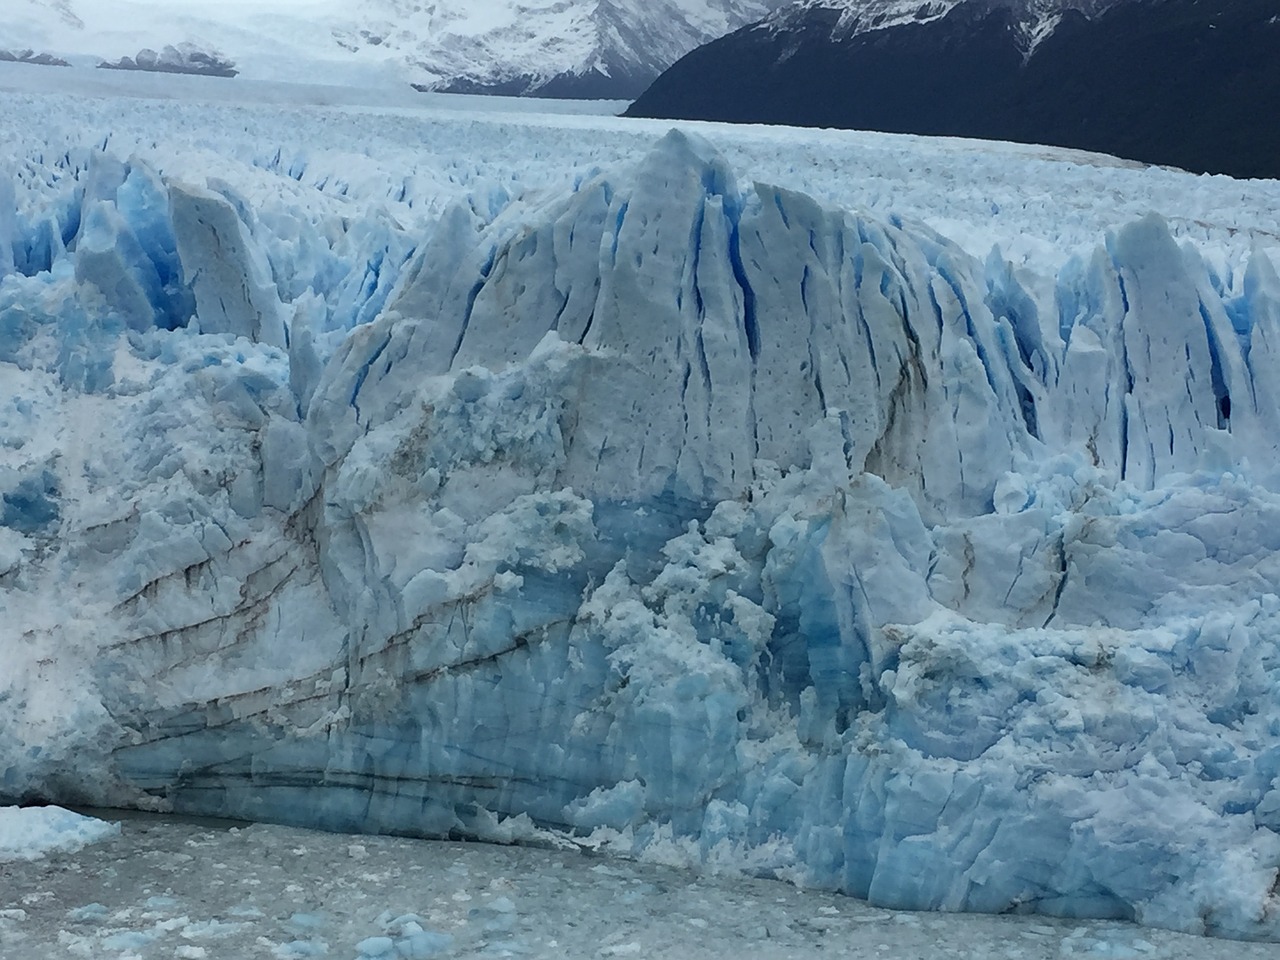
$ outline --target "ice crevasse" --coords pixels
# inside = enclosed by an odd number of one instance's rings
[[[1126,226],[1062,268],[1049,303],[996,254],[981,261],[921,225],[828,208],[787,189],[743,183],[707,142],[672,132],[633,168],[604,172],[563,195],[487,213],[454,205],[420,238],[369,217],[339,236],[280,201],[262,208],[224,183],[191,184],[99,154],[67,191],[38,194],[0,179],[0,368],[11,388],[0,412],[0,599],[18,666],[0,684],[0,797],[124,804],[341,829],[493,837],[534,826],[627,854],[661,850],[844,891],[890,907],[1093,915],[1230,937],[1280,940],[1280,281],[1266,255],[1225,277],[1153,216]]]

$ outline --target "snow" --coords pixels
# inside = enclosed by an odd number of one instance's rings
[[[1027,55],[1054,31],[1066,12],[1074,11],[1088,17],[1097,16],[1115,4],[1134,0],[794,0],[776,10],[762,21],[763,29],[783,31],[800,27],[816,15],[826,11],[839,13],[833,24],[833,32],[845,38],[873,31],[893,29],[942,19],[964,3],[982,15],[1001,8],[1011,10],[1022,48]]]
[[[856,33],[902,26],[910,23],[927,22],[944,17],[965,0],[798,0],[782,8],[769,18],[770,24],[777,24],[817,10],[839,11],[838,27],[843,30],[851,30]]]
[[[265,4],[242,0],[74,0],[11,0],[0,13],[0,37],[7,46],[59,53],[74,64],[89,66],[185,43],[229,59],[245,78],[310,83],[320,76],[337,85],[403,87],[412,82],[433,86],[459,81],[485,85],[520,82],[536,87],[561,74],[580,75],[594,70],[634,69],[653,77],[691,49],[763,16],[775,4],[765,0],[654,0],[644,3],[598,3],[593,0],[450,0],[425,4],[393,0],[290,0]]]
[[[863,897],[880,908],[1034,912],[1249,939],[1277,939],[1280,802],[1277,625],[1280,620],[1278,378],[1280,183],[1204,178],[1044,148],[854,133],[656,124],[599,116],[308,104],[305,89],[286,104],[243,105],[6,92],[0,116],[0,430],[1,796],[76,800],[346,830],[532,842],[768,876]],[[211,954],[252,920],[183,910],[140,923],[111,920],[111,949],[173,953],[175,929]],[[460,930],[402,918],[419,904],[386,903],[387,921],[342,931],[343,949],[424,951]],[[520,944],[516,911],[474,905],[491,942]],[[271,942],[285,957],[337,940],[298,921]],[[1059,954],[1114,949],[1097,924],[1051,944]],[[653,942],[623,931],[591,948],[644,954]]]
[[[1163,960],[1263,960],[1274,953],[1274,945],[1217,942],[1110,921],[1071,921],[1015,916],[943,916],[874,908],[853,899],[750,877],[612,860],[567,851],[368,837],[369,860],[349,857],[350,837],[276,827],[187,824],[163,818],[130,819],[117,837],[76,854],[9,866],[0,896],[0,953],[7,957],[179,958],[262,957],[266,960],[393,958],[397,960],[502,956],[573,960],[635,956],[660,960],[722,960],[726,955],[781,960],[821,956],[847,960],[932,960],[942,954],[962,960],[1154,957]]]
[[[55,852],[76,852],[88,845],[118,834],[120,825],[79,815],[67,810],[52,806],[23,808],[0,806],[0,863],[37,860]]]
[[[964,2],[986,10],[1008,8],[1031,23],[1057,19],[1066,10],[1076,10],[1088,15],[1095,15],[1110,6],[1127,0],[794,0],[769,19],[789,18],[801,12],[816,10],[840,11],[839,25],[860,32],[897,27],[912,23],[924,23],[944,17]]]

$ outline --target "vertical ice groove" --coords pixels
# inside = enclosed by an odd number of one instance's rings
[[[760,355],[760,337],[755,305],[755,294],[746,272],[743,260],[741,248],[740,217],[733,217],[730,238],[730,256],[735,278],[741,291],[743,302],[743,320],[749,351],[753,361]]]
[[[963,320],[965,336],[973,346],[980,363],[989,388],[998,397],[1003,397],[1005,392],[998,382],[997,371],[986,344],[984,336],[980,335],[971,313],[971,308],[960,280],[950,268],[949,258],[945,255],[934,262],[934,267],[952,292],[959,307],[959,318]]]
[[[468,331],[477,299],[484,286],[488,271],[471,287],[466,296],[455,340],[450,349],[446,369],[452,369],[460,351]]]
[[[354,376],[349,400],[349,404],[355,412],[357,423],[361,420],[359,401],[360,394],[367,380],[372,368],[390,345],[392,337],[389,331],[378,343],[372,352],[368,354],[357,369]]]
[[[1102,346],[1110,346],[1118,359],[1117,371],[1121,379],[1115,383],[1115,396],[1111,395],[1112,380],[1109,376],[1106,381],[1107,387],[1104,396],[1109,404],[1115,404],[1117,414],[1118,436],[1119,475],[1121,480],[1130,480],[1134,464],[1133,439],[1131,432],[1132,399],[1135,385],[1135,375],[1130,359],[1128,338],[1124,335],[1126,319],[1129,315],[1129,303],[1125,275],[1113,258],[1110,236],[1106,252],[1106,277],[1102,278],[1103,266],[1102,251],[1094,261],[1094,275],[1104,281],[1113,281],[1120,300],[1118,315],[1109,314],[1106,303],[1097,304],[1097,309],[1103,313],[1098,320],[1111,342]]]
[[[7,170],[0,168],[0,280],[16,270],[15,248],[19,244],[17,199],[13,178]]]
[[[872,331],[864,306],[864,297],[870,295],[866,283],[868,258],[873,257],[879,275],[874,286],[875,292],[883,298],[883,284],[885,276],[885,265],[874,247],[864,241],[860,241],[860,248],[852,259],[853,275],[853,288],[850,295],[854,300],[858,327],[868,362],[876,381],[877,395],[884,395],[883,378]],[[904,315],[901,320],[906,327],[906,319]]]
[[[748,396],[749,418],[752,435],[752,446],[751,455],[753,460],[759,455],[760,447],[759,425],[760,421],[757,404],[757,372],[756,363],[760,350],[759,329],[756,314],[754,292],[746,275],[741,256],[740,241],[740,219],[734,219],[730,235],[730,260],[736,281],[741,292],[743,325],[750,361],[748,374],[750,386]]]
[[[619,239],[622,233],[623,225],[629,209],[629,200],[624,199],[617,203],[614,219],[612,233],[611,258],[615,264],[617,260]]]

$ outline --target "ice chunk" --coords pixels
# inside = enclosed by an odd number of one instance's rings
[[[329,947],[326,942],[314,940],[295,940],[272,947],[272,954],[280,960],[300,960],[300,958],[317,957],[323,957],[329,955]]]
[[[87,210],[76,252],[76,276],[79,281],[94,284],[102,293],[110,307],[120,313],[132,329],[143,330],[163,325],[168,318],[160,310],[162,284],[154,266],[114,205],[106,201],[100,201]]]
[[[109,915],[109,909],[104,905],[96,902],[68,911],[68,919],[74,922],[93,922],[104,919]]]
[[[57,807],[0,807],[0,862],[7,860],[31,860],[56,852],[73,852],[91,843],[98,842],[119,833],[119,825],[79,815]],[[86,906],[78,916],[84,920],[97,915]]]
[[[423,960],[446,952],[451,949],[455,938],[449,935],[419,929],[408,933],[396,942],[396,950],[398,955],[409,960]]]
[[[228,333],[283,348],[287,345],[279,301],[260,253],[249,241],[235,206],[223,196],[210,190],[187,184],[170,184],[170,192],[174,232],[184,273],[189,279],[195,299],[197,316],[201,331],[207,333]]]

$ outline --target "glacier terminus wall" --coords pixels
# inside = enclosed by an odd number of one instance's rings
[[[700,135],[672,131],[634,159],[517,203],[482,197],[445,206],[413,228],[375,209],[295,203],[300,175],[279,157],[260,176],[289,190],[185,177],[109,147],[25,159],[0,178],[0,647],[15,666],[0,682],[0,798],[92,802],[359,831],[498,838],[548,831],[609,851],[664,855],[792,878],[894,907],[1108,917],[1233,938],[1280,940],[1280,280],[1261,249],[1231,269],[1180,240],[1159,214],[1136,218],[1065,261],[1046,296],[1011,259],[969,251],[912,218],[859,212],[748,179]]]

